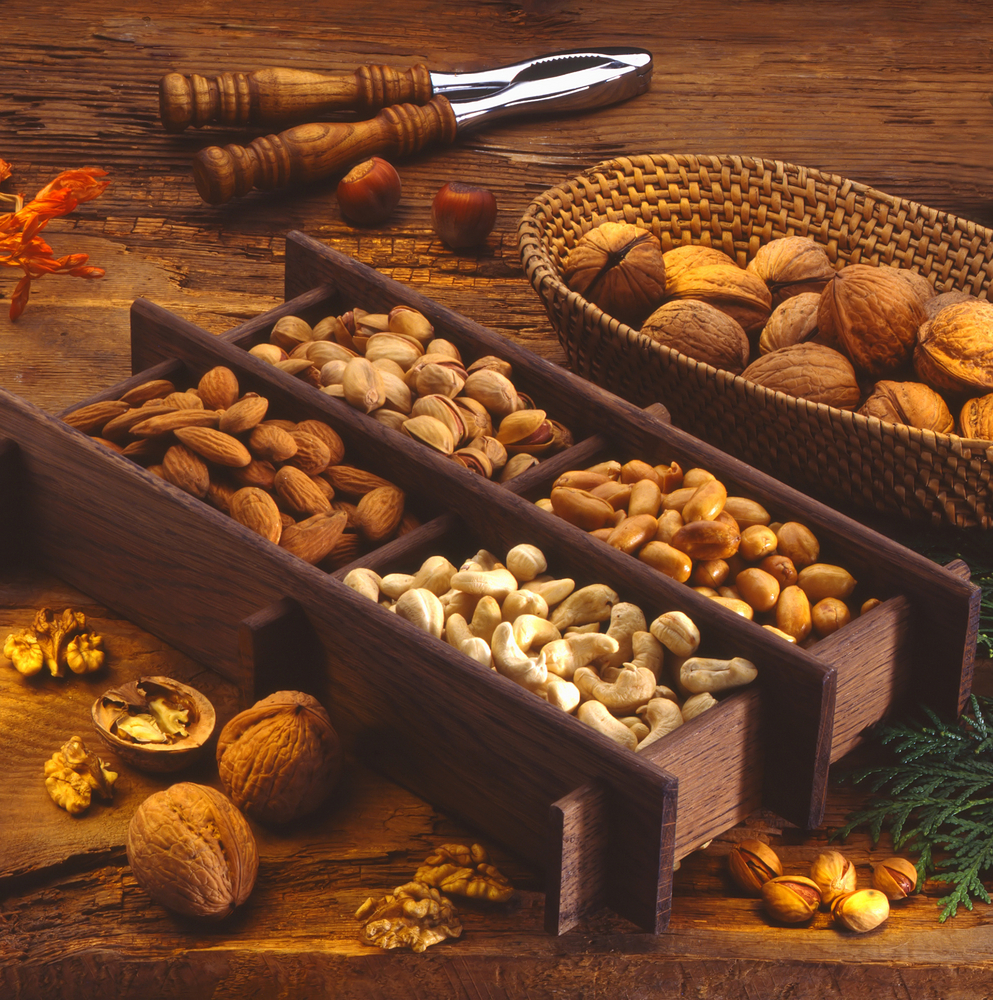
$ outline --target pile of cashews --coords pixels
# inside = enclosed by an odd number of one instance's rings
[[[575,580],[548,575],[545,556],[535,545],[519,544],[509,550],[503,563],[489,550],[480,550],[458,568],[442,555],[428,557],[415,574],[393,573],[381,576],[370,568],[355,568],[344,577],[344,583],[489,669],[493,669],[631,750],[643,749],[716,704],[715,694],[750,683],[757,675],[756,665],[740,656],[725,660],[695,656],[700,644],[700,631],[686,613],[672,610],[659,615],[649,625],[641,608],[619,600],[617,592],[603,583],[576,588]]]

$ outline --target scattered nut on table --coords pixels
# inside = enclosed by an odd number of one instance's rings
[[[86,615],[66,608],[59,616],[48,608],[42,608],[36,614],[32,627],[8,634],[3,645],[3,654],[19,672],[26,676],[38,674],[46,665],[52,677],[63,677],[67,666],[75,675],[97,671],[104,664],[103,638],[98,634],[86,631]]]

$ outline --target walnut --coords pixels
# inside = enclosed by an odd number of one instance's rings
[[[308,694],[284,690],[268,696],[230,720],[219,735],[216,753],[220,778],[234,802],[250,817],[264,823],[286,823],[305,815],[320,805],[332,790],[339,776],[341,760],[340,742],[327,713],[317,700]]]
[[[809,238],[793,236],[776,239],[760,247],[755,256],[747,265],[747,270],[765,282],[771,293],[774,307],[794,296],[804,293],[821,293],[836,272],[825,248]]]
[[[821,294],[812,292],[802,292],[786,299],[774,309],[763,329],[759,339],[758,348],[760,354],[766,354],[783,347],[812,340],[818,335],[817,314]],[[828,344],[834,348],[837,344]]]
[[[893,268],[853,264],[837,272],[822,294],[818,314],[818,327],[822,334],[836,337],[853,362],[859,369],[875,379],[894,374],[910,362],[919,325],[925,320],[923,304],[914,287]]]
[[[94,793],[103,800],[110,801],[113,796],[113,786],[118,777],[117,773],[111,770],[102,759],[88,751],[80,737],[74,735],[45,763],[44,770],[46,787],[53,801],[73,815],[79,815],[89,808]]]
[[[978,390],[985,392],[993,390],[993,303],[978,298],[948,306],[921,326],[917,337],[918,343],[914,353],[914,367],[921,379],[938,389],[971,394]]]
[[[962,302],[975,300],[975,296],[965,291],[954,290],[935,295],[924,302],[925,313],[928,319],[933,318],[939,312],[948,306]]]
[[[737,321],[708,303],[690,299],[682,299],[668,302],[654,311],[642,326],[641,333],[662,345],[673,349],[697,361],[738,374],[747,366],[749,355],[749,342],[745,331]]]
[[[760,357],[746,368],[742,377],[774,390],[815,402],[851,410],[858,404],[860,393],[854,369],[849,361],[841,353],[823,345],[807,343],[778,349]]]
[[[937,295],[935,290],[928,278],[916,271],[908,269],[899,269],[895,272],[913,287],[924,306],[925,304]]]
[[[731,316],[749,333],[760,331],[771,313],[771,295],[764,282],[753,274],[733,263],[724,264],[705,264],[686,269],[667,282],[666,295],[669,299],[689,298],[705,301]]]
[[[227,797],[213,788],[188,782],[181,782],[148,797],[138,808],[129,824],[126,847],[128,859],[138,884],[158,903],[186,916],[223,919],[248,898],[254,886],[258,869],[258,854],[255,839],[246,820]]]
[[[511,883],[497,868],[490,864],[488,854],[482,845],[444,844],[428,857],[415,874],[414,881],[438,888],[445,893],[496,902],[503,902],[510,898],[514,891]]]
[[[971,399],[963,405],[959,418],[960,432],[963,437],[987,441],[993,441],[993,394],[988,394],[978,398]]]
[[[866,416],[873,416],[885,421],[904,424],[941,433],[951,433],[954,428],[954,420],[943,398],[929,386],[914,382],[882,381],[876,384],[873,391],[858,412]]]
[[[424,952],[426,948],[447,938],[461,936],[462,927],[458,914],[450,900],[433,887],[414,881],[393,889],[393,894],[388,895],[377,902],[370,896],[356,912],[356,918],[364,921],[361,938],[364,943],[387,949],[409,947],[416,952]]]
[[[649,231],[633,224],[606,222],[584,234],[568,255],[562,277],[570,288],[596,304],[605,312],[630,325],[638,326],[662,301],[666,286],[665,267],[659,240]]]
[[[735,261],[723,251],[716,248],[700,245],[682,245],[665,252],[663,258],[665,266],[667,281],[671,281],[678,275],[689,269],[706,264],[714,264],[735,265]]]

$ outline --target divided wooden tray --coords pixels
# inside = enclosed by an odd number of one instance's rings
[[[398,571],[439,550],[461,555],[481,544],[499,551],[524,540],[540,546],[560,574],[607,583],[652,615],[678,607],[696,619],[712,652],[747,655],[761,667],[757,687],[734,695],[642,754],[631,753],[356,594],[338,579],[272,545],[219,512],[11,394],[0,392],[0,541],[235,682],[252,695],[295,684],[322,698],[355,751],[434,805],[460,815],[547,874],[546,927],[558,933],[603,904],[657,934],[668,922],[673,863],[763,803],[799,825],[817,825],[822,815],[828,765],[850,749],[906,693],[947,713],[959,710],[970,688],[979,595],[958,566],[945,570],[668,425],[664,411],[643,412],[300,233],[287,237],[286,304],[217,338],[140,299],[132,307],[133,378],[85,402],[121,396],[129,387],[159,376],[189,385],[218,363],[235,370],[242,388],[268,396],[273,414],[324,419],[344,438],[348,459],[397,483],[428,520],[421,527],[360,560],[363,564]],[[534,506],[533,501],[563,469],[588,464],[608,450],[709,468],[726,483],[782,515],[807,522],[830,552],[888,597],[880,607],[811,649],[797,649]],[[283,314],[319,317],[358,305],[378,312],[401,302],[419,309],[469,357],[493,353],[513,362],[517,383],[574,432],[577,445],[503,486],[486,481],[247,353]]]

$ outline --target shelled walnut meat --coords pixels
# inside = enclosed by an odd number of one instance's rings
[[[418,524],[416,517],[407,510],[405,493],[388,480],[345,462],[345,445],[331,425],[316,419],[294,421],[269,414],[267,399],[253,392],[242,393],[235,372],[221,365],[205,372],[196,386],[183,391],[167,380],[154,380],[133,388],[120,399],[89,404],[66,415],[66,422],[195,497],[223,511],[260,536],[311,563],[330,571]]]
[[[465,361],[455,343],[435,336],[432,324],[418,311],[402,304],[381,315],[355,308],[340,316],[329,316],[312,326],[296,315],[283,317],[273,326],[269,342],[255,345],[249,352],[318,386],[324,392],[442,454],[476,474],[505,481],[547,456],[572,444],[572,433],[515,386],[512,364],[492,355]]]
[[[487,668],[492,669],[631,750],[643,750],[717,703],[716,695],[752,682],[758,674],[755,664],[742,657],[719,658],[698,655],[702,637],[693,621],[681,611],[667,611],[649,623],[641,608],[623,600],[606,584],[590,584],[577,589],[575,580],[550,575],[544,554],[534,546],[524,542],[509,549],[503,562],[483,548],[457,567],[442,555],[428,557],[414,574],[390,573],[382,576],[367,567],[350,571],[343,582]]]

